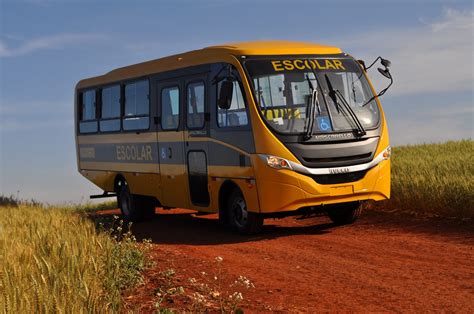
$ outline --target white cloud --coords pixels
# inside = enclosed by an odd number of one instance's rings
[[[376,56],[380,55],[392,61],[391,71],[394,77],[395,83],[387,95],[407,95],[417,93],[473,91],[473,55],[474,11],[459,11],[451,9],[445,9],[442,16],[439,20],[428,23],[424,22],[416,26],[392,29],[382,29],[369,33],[354,35],[338,43],[343,48],[358,58],[363,58],[367,61],[373,60]],[[374,79],[376,87],[384,87],[387,83],[386,79],[381,79],[379,73],[371,70],[370,74]]]
[[[37,51],[61,48],[70,45],[75,45],[103,39],[105,35],[99,34],[76,33],[74,34],[59,34],[50,36],[40,37],[23,41],[18,45],[14,47],[9,46],[2,40],[0,40],[0,57],[15,57],[30,54]]]

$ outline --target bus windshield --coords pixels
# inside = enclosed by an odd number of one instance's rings
[[[351,131],[356,130],[359,122],[365,130],[378,127],[380,115],[378,107],[375,100],[368,102],[374,95],[360,67],[355,60],[348,58],[286,58],[250,59],[245,62],[245,66],[253,84],[255,98],[258,104],[261,114],[271,127],[278,132],[288,134],[298,134],[305,133],[314,134]],[[351,107],[349,108],[344,107],[343,100]],[[335,92],[342,96],[335,97]],[[351,116],[350,110],[356,117]]]

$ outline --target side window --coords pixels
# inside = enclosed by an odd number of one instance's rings
[[[176,87],[171,87],[162,89],[161,96],[161,121],[162,129],[167,130],[174,130],[178,129],[179,123],[180,108],[179,103],[180,103],[179,96],[179,89],[176,85]]]
[[[199,129],[204,127],[205,98],[205,87],[204,82],[196,82],[188,85],[187,92],[187,127],[190,129]]]
[[[221,109],[217,106],[217,111],[218,127],[228,127],[243,126],[248,124],[248,119],[246,107],[242,92],[240,85],[237,80],[232,83],[234,84],[231,105],[229,109]],[[219,97],[222,82],[218,82],[217,97]]]
[[[89,90],[84,92],[80,93],[79,99],[80,103],[79,126],[79,133],[92,133],[97,132],[98,127],[97,123],[96,110],[96,90]]]
[[[149,103],[149,85],[148,80],[144,80],[125,85],[125,104],[123,120],[123,130],[132,130],[149,129],[149,112],[150,108]]]
[[[101,111],[100,130],[101,132],[105,132],[116,131],[120,130],[120,85],[115,85],[113,86],[104,88],[101,93],[102,105]]]

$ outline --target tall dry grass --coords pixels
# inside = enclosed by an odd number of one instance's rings
[[[119,242],[112,231],[98,232],[93,222],[69,208],[52,208],[20,204],[16,206],[0,206],[0,312],[14,313],[81,312],[105,312],[121,310],[121,291],[138,283],[141,278],[140,272],[145,265],[143,247],[138,245],[130,232],[123,233]],[[118,223],[114,232],[122,231],[125,227]]]
[[[386,208],[409,211],[423,215],[429,215],[464,218],[474,218],[474,143],[472,140],[454,141],[441,144],[431,144],[393,147],[391,185],[392,189],[391,200],[380,205]]]

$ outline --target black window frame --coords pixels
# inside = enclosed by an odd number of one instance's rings
[[[78,91],[78,119],[77,123],[78,133],[81,134],[94,134],[99,133],[99,109],[98,88],[96,87],[90,87]],[[95,119],[89,119],[85,120],[83,119],[84,111],[84,94],[91,91],[94,91],[95,95],[94,99],[95,103]],[[96,122],[96,124],[95,131],[87,132],[82,132],[81,129],[81,124],[84,123],[85,121],[85,123]]]
[[[138,78],[134,78],[133,80],[129,80],[120,82],[121,88],[121,115],[120,117],[121,121],[121,125],[120,132],[130,132],[145,131],[150,130],[151,126],[151,85],[149,77],[142,77]],[[130,85],[142,81],[147,81],[148,85],[148,115],[143,115],[145,114],[130,116],[125,116],[126,94],[126,85]],[[124,127],[124,120],[131,118],[140,118],[143,117],[148,117],[148,128],[126,129]],[[105,133],[110,133],[109,131]]]
[[[99,133],[115,133],[123,131],[122,128],[122,115],[123,109],[122,111],[123,95],[123,84],[120,82],[116,82],[114,83],[105,85],[98,88],[99,92],[99,101],[100,105],[99,112]],[[109,88],[115,87],[116,86],[120,87],[119,88],[119,116],[115,117],[103,118],[102,114],[103,104],[103,90]],[[101,127],[101,122],[104,121],[109,121],[112,120],[119,120],[119,129],[117,130],[102,130]]]
[[[159,95],[160,117],[160,130],[163,131],[179,131],[181,126],[182,113],[181,102],[181,88],[180,84],[177,82],[167,85],[161,86],[159,91]],[[176,127],[177,128],[164,128],[163,117],[164,117],[163,112],[163,104],[162,100],[163,95],[163,91],[167,89],[172,89],[177,87],[178,91],[178,110],[179,108],[178,117],[178,123]]]
[[[201,130],[205,128],[206,124],[206,113],[210,110],[206,110],[209,106],[207,99],[208,95],[206,83],[207,82],[203,79],[198,79],[187,82],[185,90],[186,90],[186,96],[185,94],[186,103],[185,108],[186,106],[186,114],[185,118],[186,122],[185,125],[188,130]],[[204,103],[203,122],[201,126],[199,127],[190,127],[188,124],[188,113],[189,115],[188,106],[189,86],[197,83],[202,83],[202,84],[204,88]]]

